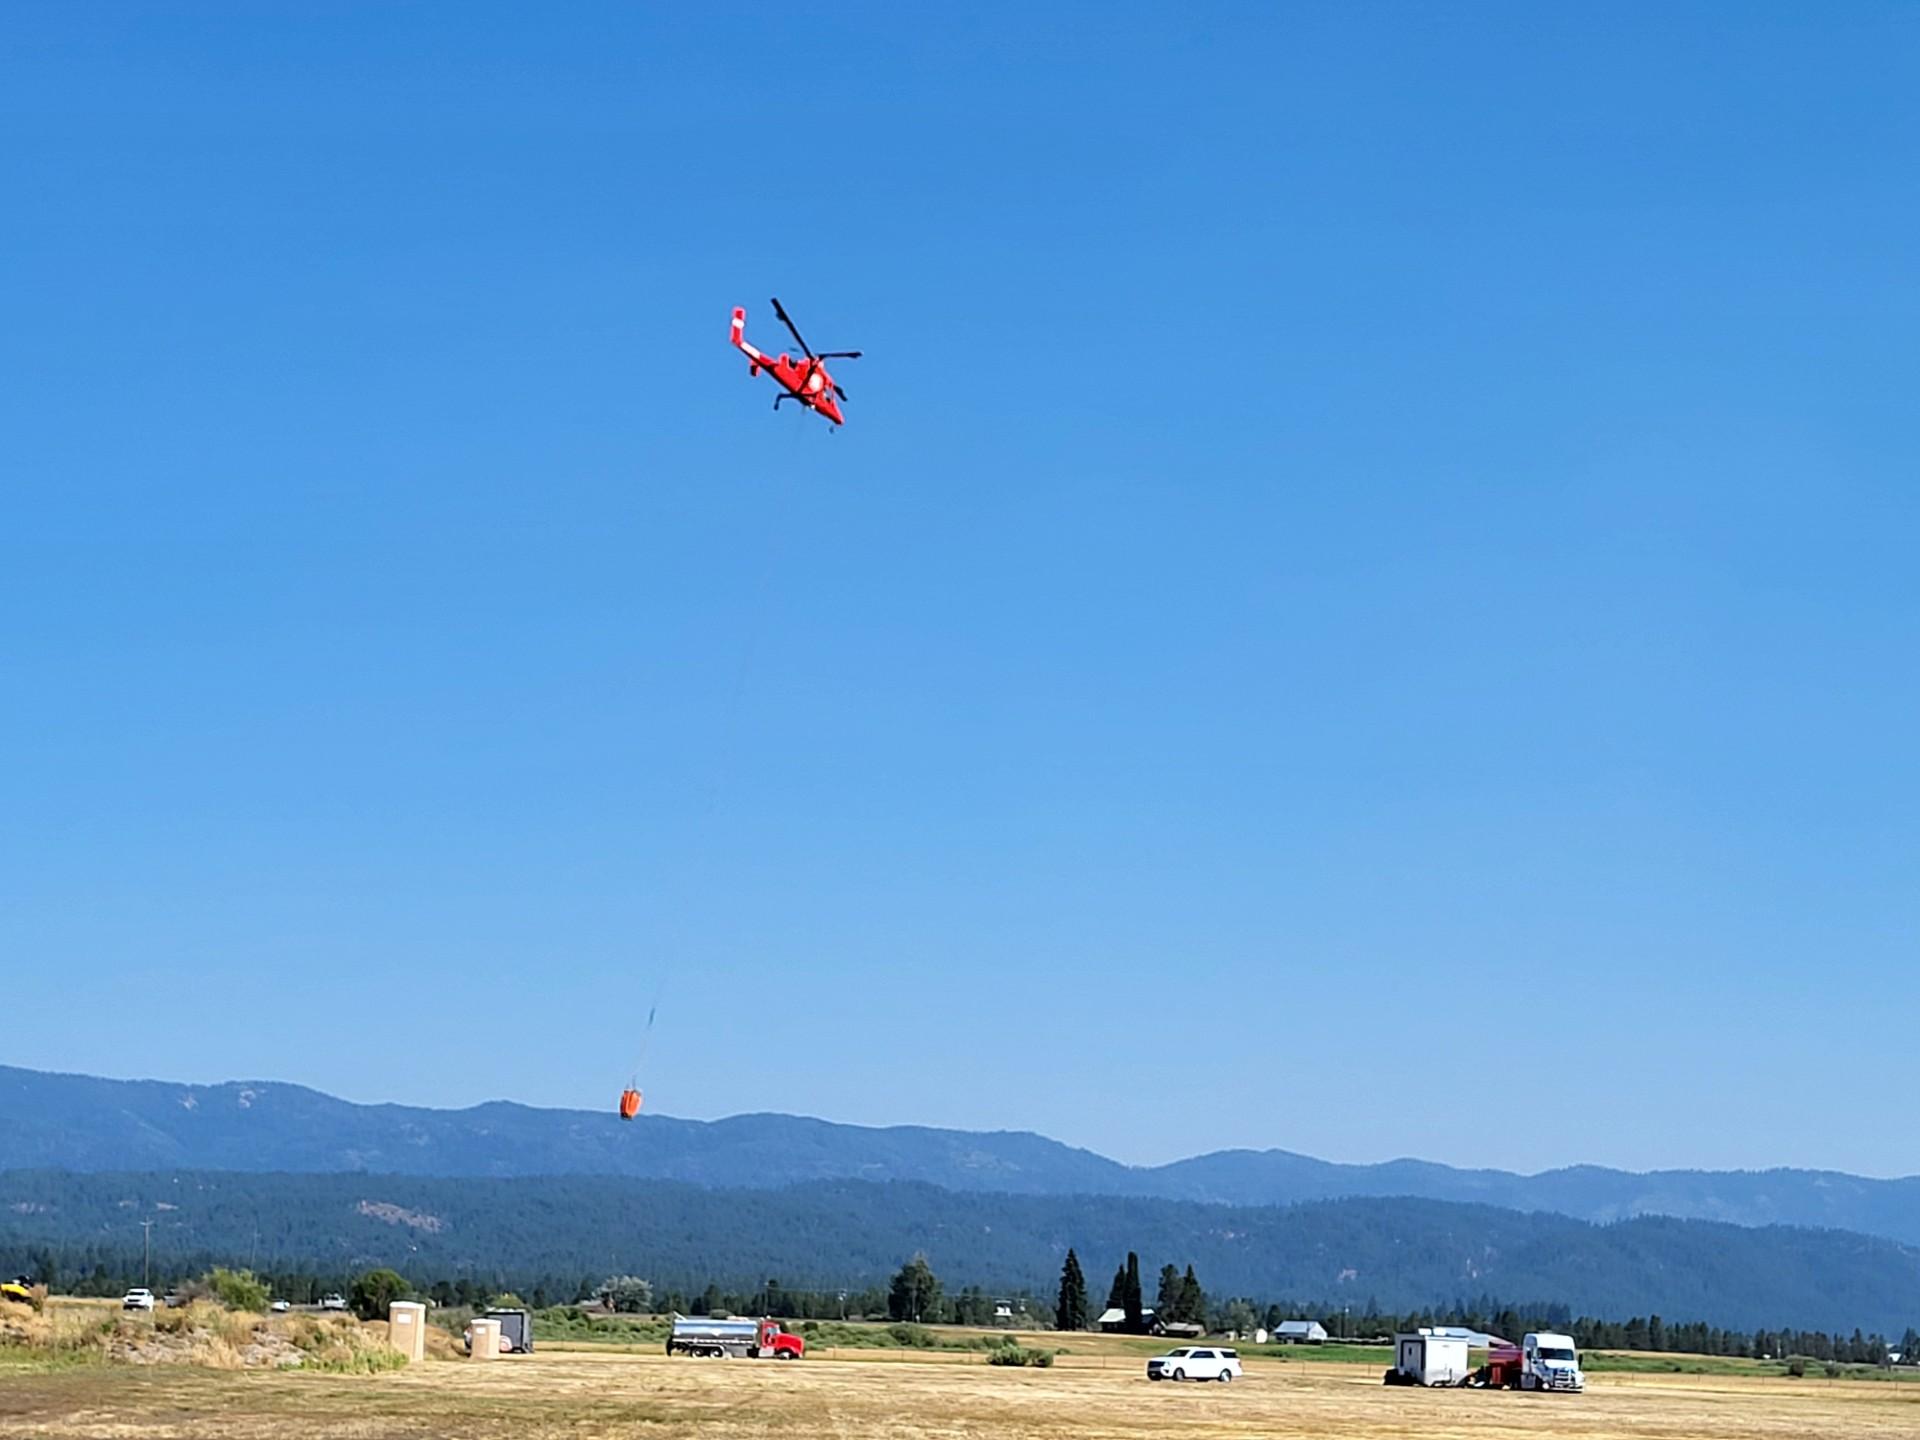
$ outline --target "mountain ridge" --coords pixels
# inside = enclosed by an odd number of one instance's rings
[[[968,1131],[913,1125],[870,1127],[762,1111],[704,1122],[646,1113],[629,1125],[601,1112],[546,1109],[501,1099],[458,1110],[350,1102],[286,1081],[229,1081],[203,1085],[156,1080],[120,1080],[0,1066],[0,1164],[9,1169],[49,1168],[83,1172],[177,1169],[326,1174],[363,1171],[426,1176],[513,1177],[599,1175],[754,1189],[836,1179],[921,1182],[962,1192],[1139,1197],[1246,1206],[1402,1196],[1562,1214],[1595,1223],[1655,1215],[1737,1224],[1820,1226],[1920,1244],[1920,1176],[1882,1179],[1806,1169],[1628,1171],[1583,1164],[1527,1174],[1403,1158],[1363,1166],[1330,1162],[1283,1149],[1215,1151],[1157,1166],[1133,1166],[1024,1130]]]
[[[918,1182],[811,1181],[772,1189],[715,1189],[682,1182],[595,1176],[471,1179],[363,1173],[76,1172],[0,1170],[0,1260],[127,1283],[142,1273],[149,1222],[154,1261],[164,1276],[196,1275],[212,1264],[250,1263],[339,1281],[374,1265],[391,1265],[418,1283],[468,1274],[507,1288],[547,1284],[567,1290],[615,1269],[694,1293],[709,1280],[751,1288],[771,1276],[792,1291],[881,1286],[906,1256],[923,1252],[947,1285],[1017,1286],[1048,1296],[1070,1245],[1095,1277],[1132,1249],[1150,1274],[1158,1264],[1194,1265],[1211,1294],[1364,1308],[1371,1300],[1401,1311],[1484,1295],[1617,1319],[1652,1313],[1744,1329],[1765,1325],[1901,1333],[1920,1302],[1920,1248],[1845,1232],[1646,1217],[1606,1225],[1474,1204],[1378,1198],[1242,1208],[1145,1197],[1067,1196],[952,1191]]]

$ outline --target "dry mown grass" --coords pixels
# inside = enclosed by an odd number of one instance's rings
[[[1253,1364],[1240,1385],[1150,1385],[1136,1363],[1100,1355],[1069,1355],[1050,1371],[991,1368],[980,1362],[898,1358],[848,1353],[791,1364],[673,1360],[658,1356],[568,1351],[480,1364],[432,1364],[372,1376],[92,1367],[10,1377],[0,1385],[0,1434],[44,1440],[213,1436],[260,1440],[296,1432],[306,1440],[382,1437],[584,1437],[777,1437],[782,1440],[836,1440],[864,1436],[935,1440],[1032,1440],[1065,1434],[1097,1440],[1224,1440],[1228,1437],[1543,1437],[1547,1440],[1680,1440],[1869,1440],[1920,1435],[1920,1387],[1717,1377],[1608,1377],[1583,1397],[1388,1389],[1356,1366]]]

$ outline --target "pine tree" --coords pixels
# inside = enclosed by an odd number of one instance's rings
[[[1141,1280],[1137,1253],[1129,1251],[1124,1271],[1124,1306],[1127,1332],[1137,1334],[1145,1333],[1143,1288]]]
[[[939,1320],[941,1303],[941,1284],[930,1268],[924,1255],[916,1254],[892,1279],[888,1299],[889,1318],[899,1321],[933,1322]]]
[[[1155,1311],[1157,1315],[1163,1322],[1180,1320],[1185,1317],[1180,1313],[1181,1295],[1180,1273],[1173,1264],[1165,1264],[1159,1274]]]
[[[1127,1273],[1124,1261],[1117,1269],[1108,1295],[1106,1308],[1110,1310],[1117,1309],[1124,1310],[1126,1302]]]
[[[1179,1299],[1176,1308],[1179,1319],[1185,1322],[1204,1325],[1206,1320],[1206,1302],[1204,1293],[1196,1277],[1193,1267],[1189,1264],[1179,1288]],[[1252,1329],[1251,1321],[1246,1328]]]
[[[1056,1329],[1073,1333],[1087,1328],[1089,1303],[1085,1280],[1076,1252],[1070,1248],[1063,1267],[1056,1310]]]

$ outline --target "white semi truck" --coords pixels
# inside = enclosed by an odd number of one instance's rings
[[[1468,1369],[1469,1340],[1463,1335],[1430,1328],[1397,1336],[1394,1367],[1383,1377],[1388,1385],[1481,1388],[1573,1393],[1584,1391],[1584,1376],[1572,1337],[1558,1332],[1528,1332],[1519,1344],[1494,1336],[1488,1336],[1487,1362],[1474,1369]]]
[[[1555,1332],[1530,1332],[1524,1336],[1519,1353],[1519,1388],[1526,1390],[1553,1391],[1577,1393],[1584,1391],[1584,1375],[1580,1365],[1576,1346],[1570,1336]]]

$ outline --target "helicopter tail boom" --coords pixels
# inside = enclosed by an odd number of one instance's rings
[[[745,310],[740,307],[734,307],[732,314],[730,329],[730,340],[733,345],[747,354],[755,361],[762,359],[762,353],[744,339]]]

